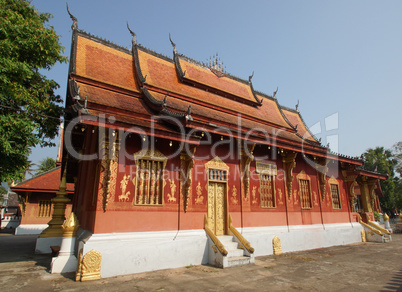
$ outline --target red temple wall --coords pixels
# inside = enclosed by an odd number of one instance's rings
[[[80,163],[80,171],[86,176],[85,183],[81,181],[77,189],[77,209],[81,226],[96,233],[125,232],[202,229],[204,225],[204,216],[207,212],[208,183],[205,168],[205,164],[213,158],[210,146],[198,146],[195,153],[192,181],[186,214],[183,207],[184,203],[182,191],[180,187],[180,156],[177,155],[167,161],[165,169],[164,200],[163,205],[153,206],[133,205],[135,190],[133,180],[136,174],[136,166],[132,155],[141,149],[141,137],[133,135],[126,139],[127,150],[120,151],[116,177],[112,185],[112,194],[108,196],[108,202],[104,212],[103,193],[101,185],[101,176],[97,171],[102,161]],[[227,186],[227,203],[229,213],[232,217],[234,227],[273,226],[350,222],[347,194],[342,179],[338,179],[341,206],[340,210],[333,210],[329,183],[326,184],[325,200],[322,199],[316,170],[307,163],[299,153],[296,159],[296,166],[293,170],[292,193],[290,197],[287,195],[285,174],[283,169],[282,156],[274,155],[263,146],[257,146],[254,152],[255,160],[250,163],[250,182],[248,196],[244,196],[244,188],[240,178],[239,156],[225,157],[228,153],[226,146],[222,145],[214,149],[217,156],[222,157],[229,168],[229,174]],[[259,183],[259,177],[256,173],[256,160],[266,163],[275,163],[277,167],[277,175],[275,181],[275,190],[276,208],[264,208],[260,207]],[[301,209],[298,177],[300,173],[309,177],[312,197],[312,206],[308,209]],[[174,152],[176,141],[171,147],[168,140],[158,139],[158,150],[168,157]],[[122,181],[125,175],[129,177],[125,192],[127,196],[122,196]],[[328,174],[327,181],[330,176],[339,177],[340,172],[331,170]],[[92,152],[95,148],[96,144],[88,142]],[[173,189],[171,183],[175,185]]]

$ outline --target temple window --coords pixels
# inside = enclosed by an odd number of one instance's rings
[[[134,155],[136,163],[136,177],[135,192],[134,205],[163,205],[164,176],[163,175],[167,160],[167,158],[160,152],[156,150],[142,150]]]
[[[331,196],[332,203],[333,209],[341,209],[340,195],[339,192],[339,186],[338,182],[335,177],[332,176],[329,180]]]
[[[51,217],[51,214],[52,204],[50,200],[40,200],[38,204],[39,208],[38,209],[38,213],[37,217]]]
[[[227,180],[227,172],[226,170],[216,169],[209,169],[208,173],[208,177],[209,181],[226,182]]]
[[[260,176],[260,204],[262,208],[275,208],[276,206],[274,180],[274,176],[262,174]]]
[[[339,192],[338,185],[334,184],[330,184],[331,189],[332,205],[334,209],[340,209],[341,207],[340,203]]]
[[[277,168],[275,164],[261,162],[257,161],[256,164],[256,171],[259,175],[259,179],[260,207],[263,208],[276,208],[275,184],[275,177],[277,174]]]
[[[299,179],[300,194],[301,206],[304,209],[312,208],[311,192],[310,185],[310,180],[304,179]]]

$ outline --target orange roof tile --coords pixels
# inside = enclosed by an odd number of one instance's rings
[[[134,66],[131,54],[128,52],[124,52],[79,35],[77,37],[77,42],[75,66],[75,74],[89,79],[116,86],[133,91],[140,92],[140,90],[134,76]]]
[[[297,133],[302,137],[307,140],[314,142],[319,143],[315,138],[310,132],[304,122],[299,113],[290,109],[282,108],[282,110],[289,122],[295,127],[297,126]]]
[[[146,52],[139,50],[139,57],[141,69],[144,76],[147,76],[146,81],[147,85],[158,88],[168,93],[172,93],[181,97],[192,103],[203,103],[209,106],[222,108],[233,112],[265,121],[280,128],[282,128],[293,131],[282,116],[277,106],[275,101],[265,98],[261,106],[257,108],[245,105],[238,102],[198,88],[181,83],[177,76],[174,63],[164,60]],[[173,98],[169,97],[168,102]],[[247,117],[242,118],[247,120]]]
[[[185,78],[187,79],[214,89],[225,92],[239,98],[240,99],[244,99],[256,103],[256,101],[254,97],[249,84],[246,84],[227,77],[225,76],[219,77],[215,74],[209,69],[191,63],[179,57],[180,66],[185,74]]]
[[[21,191],[44,192],[58,192],[61,178],[61,166],[55,168],[44,173],[40,174],[22,182],[11,188],[15,192]],[[67,192],[74,193],[74,184],[70,183],[67,183]]]

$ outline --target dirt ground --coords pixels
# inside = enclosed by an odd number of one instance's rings
[[[362,243],[284,254],[280,256],[270,256],[258,257],[253,265],[223,269],[207,266],[194,266],[114,277],[88,282],[75,282],[72,274],[50,274],[49,270],[51,258],[45,255],[34,255],[34,251],[36,236],[16,236],[2,232],[0,234],[0,291],[7,291],[185,291],[273,291],[286,290],[331,291],[402,291],[402,234],[392,234],[393,241],[389,243]]]

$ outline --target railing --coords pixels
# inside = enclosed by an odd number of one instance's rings
[[[254,249],[251,245],[241,234],[232,224],[232,219],[230,214],[229,216],[229,228],[230,230],[233,234],[240,242],[243,247],[250,253],[254,253]]]
[[[209,228],[208,219],[206,214],[204,217],[204,229],[208,235],[214,243],[217,248],[222,255],[226,256],[228,253],[224,246],[217,237]]]
[[[361,216],[359,216],[359,223],[361,224],[370,230],[379,235],[382,236],[383,234],[379,229],[375,228],[370,225],[363,222],[361,218]],[[368,222],[370,222],[369,219]]]
[[[388,235],[391,235],[391,232],[390,232],[384,228],[380,226],[369,220],[368,219],[368,224],[374,228],[375,228]]]

